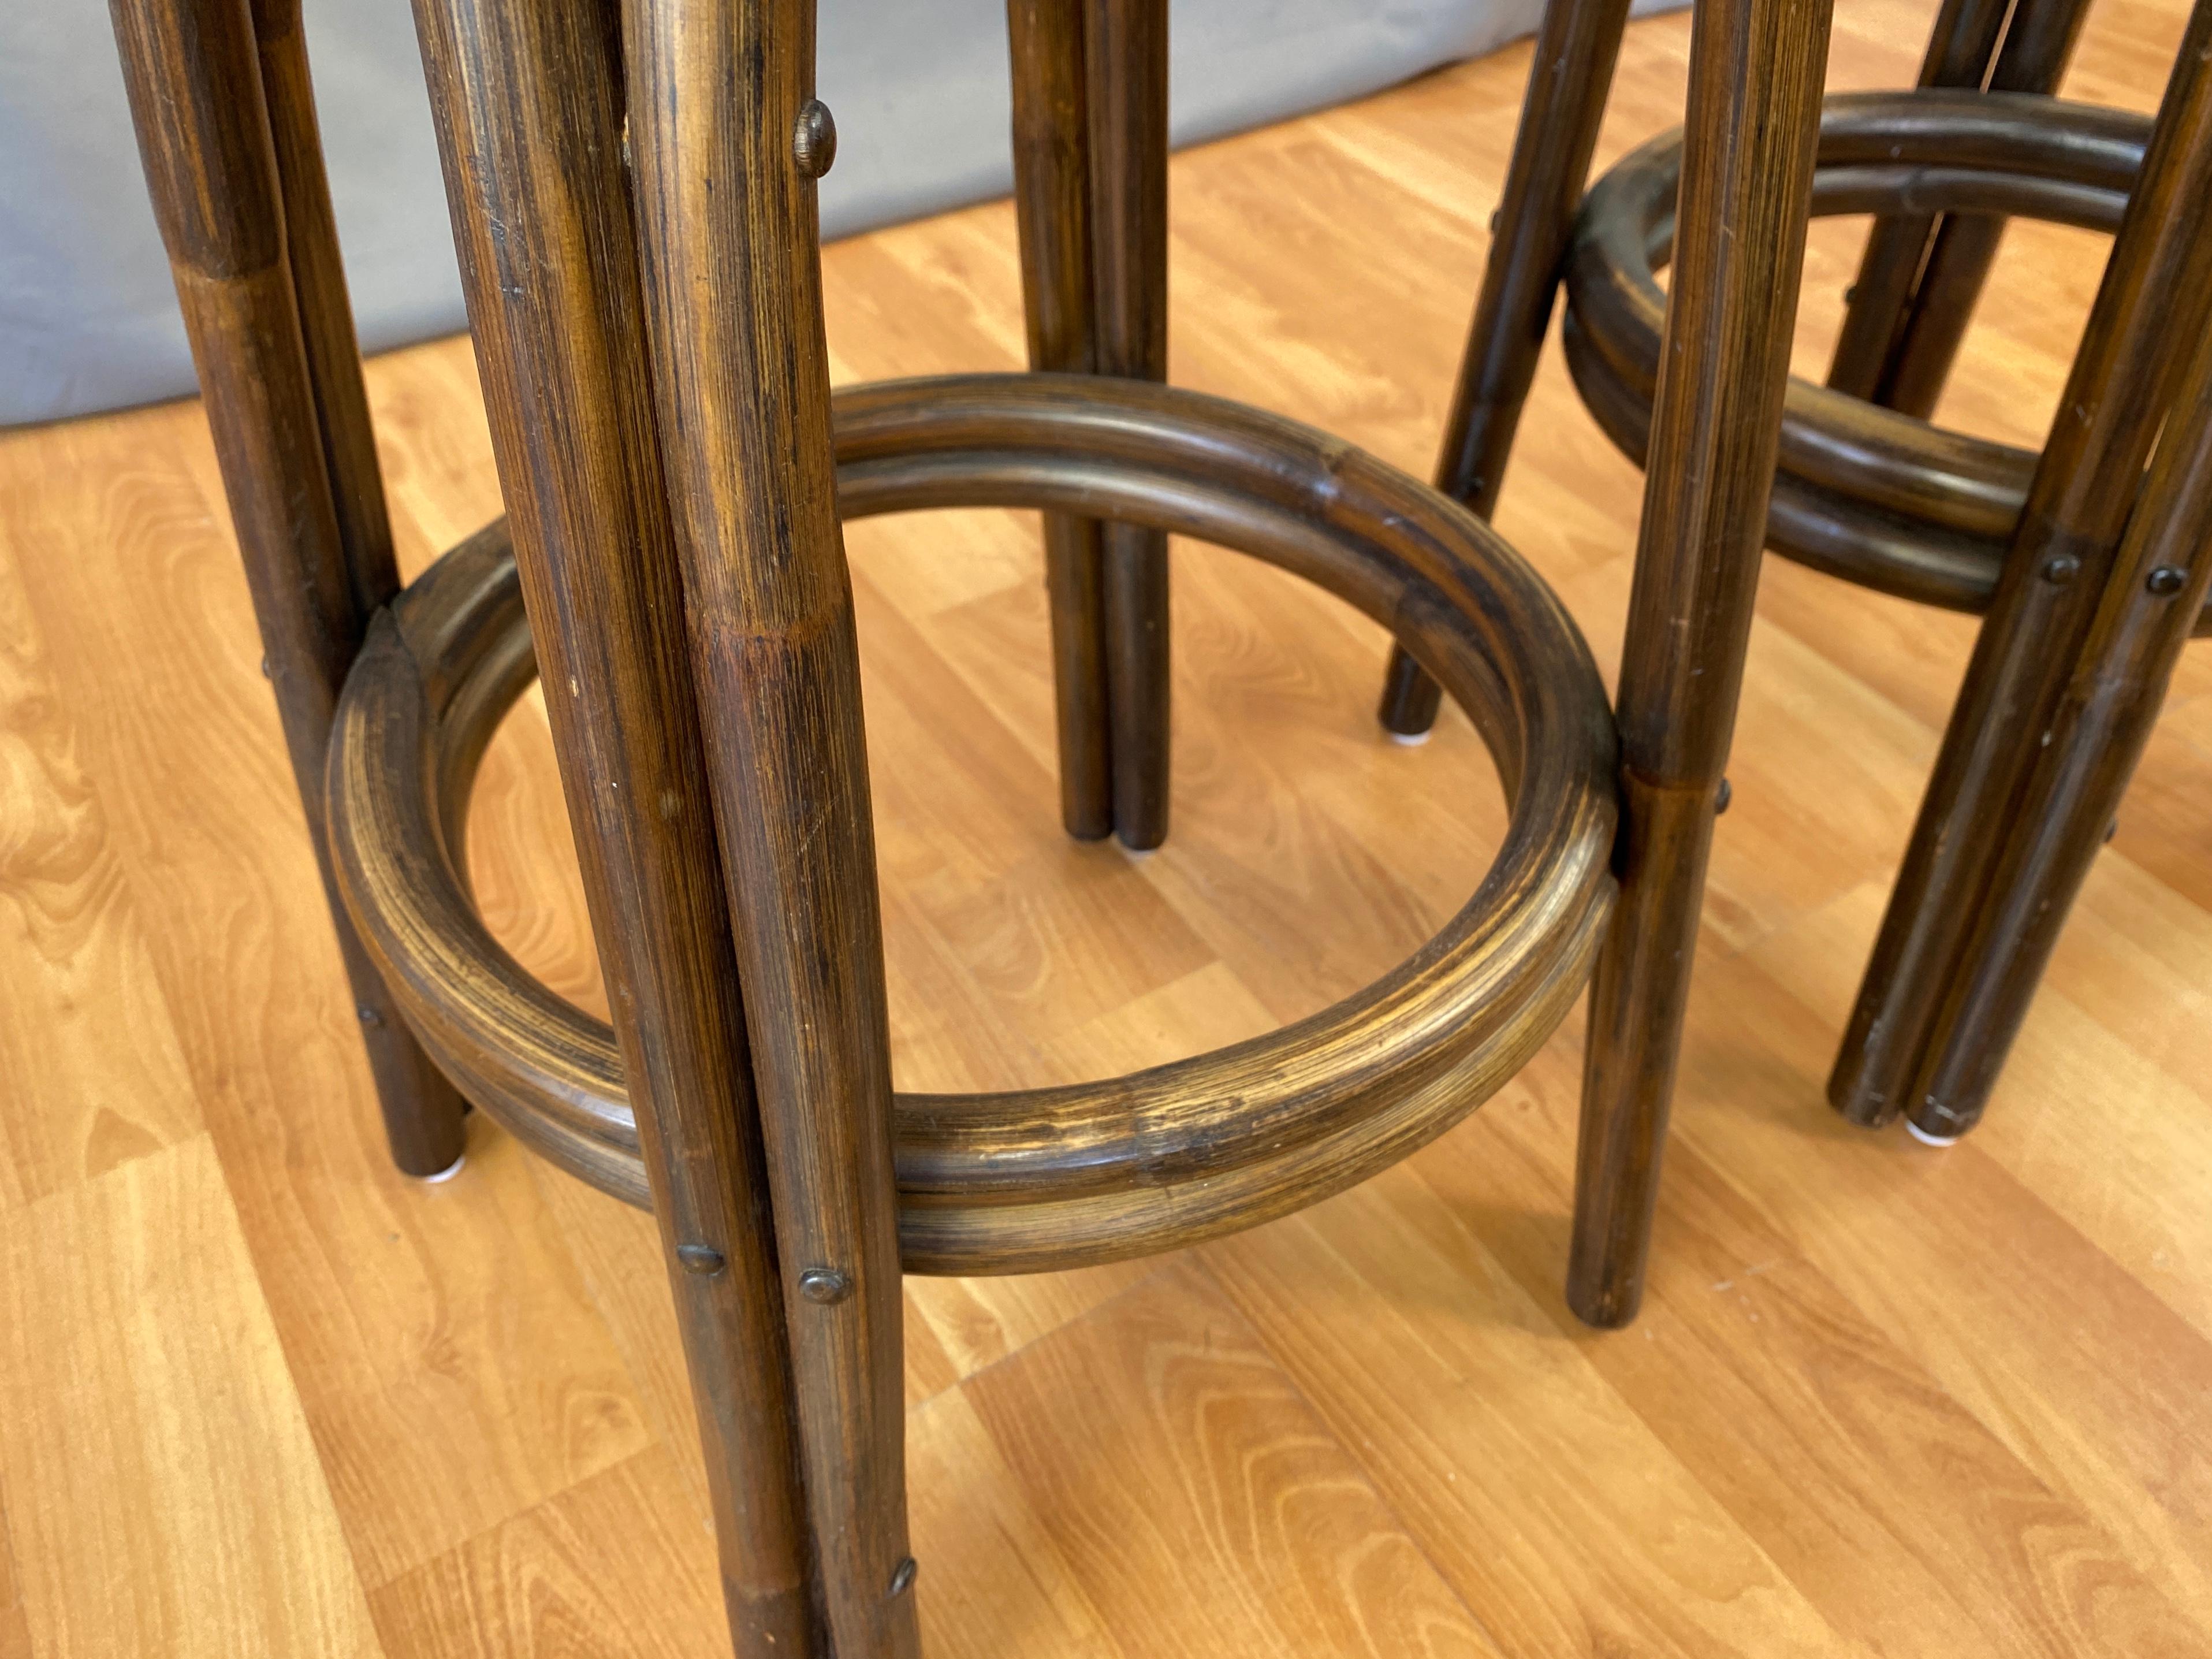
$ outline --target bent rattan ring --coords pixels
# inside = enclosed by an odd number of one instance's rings
[[[1957,433],[1793,376],[1787,387],[1779,464],[1768,518],[1768,545],[1793,559],[1865,586],[1948,609],[1986,609],[2021,511],[2036,458],[2027,450]],[[1925,89],[1912,92],[1835,95],[1825,102],[1812,208],[1814,215],[1957,211],[2028,216],[2108,233],[2118,228],[2152,125],[2145,117],[2034,94]],[[1668,260],[1682,149],[1679,130],[1649,142],[1612,168],[1586,195],[1565,274],[1567,357],[1579,392],[1607,434],[1639,465],[1646,446],[1665,302],[1656,273]],[[2211,609],[2195,631],[2212,631]]]
[[[1575,624],[1538,576],[1469,512],[1362,452],[1293,422],[1184,391],[1087,376],[975,375],[856,387],[835,400],[840,507],[846,518],[939,507],[1032,507],[1139,523],[1247,552],[1317,582],[1390,628],[1467,710],[1491,749],[1511,807],[1493,865],[1466,905],[1421,949],[1361,993],[1263,1037],[1111,1080],[995,1094],[897,1096],[893,1114],[902,1253],[909,1272],[1031,1272],[1156,1251],[1278,1216],[1373,1174],[1458,1121],[1523,1065],[1578,996],[1613,894],[1614,732],[1599,678]],[[423,1044],[470,1097],[525,1142],[607,1192],[647,1204],[636,1133],[611,1029],[556,995],[514,962],[477,916],[462,873],[467,799],[484,744],[536,671],[503,523],[447,553],[380,617],[344,690],[328,772],[331,850],[346,904]]]

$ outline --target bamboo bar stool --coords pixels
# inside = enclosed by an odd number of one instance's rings
[[[2114,250],[2042,454],[1940,430],[1906,413],[1798,381],[1790,386],[1766,540],[1773,550],[1863,586],[1987,616],[1829,1085],[1831,1102],[1853,1121],[1878,1126],[1903,1113],[1921,1139],[1948,1143],[1978,1121],[2086,866],[2102,842],[2171,667],[2118,666],[2135,628],[2212,633],[2185,524],[2154,529],[2187,492],[2163,502],[2142,477],[2164,422],[2163,466],[2187,450],[2190,354],[2212,319],[2212,0],[2197,5],[2157,121],[2034,94],[1935,89],[1831,98],[1822,121],[1814,213],[1896,212],[1972,228],[2022,214],[2112,233]],[[1663,317],[1653,267],[1662,262],[1681,158],[1671,134],[1630,155],[1589,191],[1567,263],[1567,358],[1585,403],[1626,453],[1641,459]],[[2124,680],[2129,736],[2094,764],[2095,818],[2044,821],[2067,760],[2062,735],[2088,703],[2103,720]],[[1922,386],[1916,342],[1948,362],[1954,305],[1948,300],[1893,331],[1907,389]],[[2154,615],[2126,624],[2104,617],[2123,592]],[[2138,570],[2130,562],[2138,537],[2163,547],[2162,562]],[[1892,218],[1878,222],[1864,268],[1877,268]],[[1849,328],[1838,353],[1839,377],[1856,349]],[[2028,879],[2024,859],[2065,873]]]
[[[488,1116],[582,1179],[655,1212],[700,1416],[734,1651],[750,1657],[912,1656],[919,1642],[904,1494],[900,1273],[1028,1273],[1167,1249],[1278,1216],[1373,1174],[1455,1122],[1513,1074],[1591,982],[1592,1030],[1570,1301],[1589,1320],[1625,1322],[1640,1291],[1656,1153],[1776,448],[1811,179],[1828,11],[1821,0],[1702,0],[1694,23],[1680,234],[1618,736],[1581,635],[1540,580],[1473,513],[1346,445],[1282,418],[1121,375],[994,374],[829,390],[813,185],[834,159],[835,125],[813,94],[812,0],[417,0],[416,12],[498,467],[510,512],[393,594],[380,519],[349,542],[339,507],[368,514],[374,476],[292,0],[112,0],[135,118],[202,374],[310,817],[361,955],[371,1033],[405,1031]],[[1206,539],[1297,571],[1382,622],[1472,716],[1511,802],[1504,840],[1462,911],[1367,991],[1266,1037],[1110,1081],[993,1096],[894,1095],[854,628],[839,519],[962,505],[1010,507]],[[493,727],[533,675],[541,678],[615,1023],[592,1020],[524,972],[484,930],[461,873],[472,775]],[[443,1084],[386,1088],[397,1152],[447,1123]]]

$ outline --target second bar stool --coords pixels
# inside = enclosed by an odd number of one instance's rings
[[[1826,388],[1790,382],[1765,539],[1774,550],[1849,580],[1938,605],[1990,613],[1829,1086],[1836,1108],[1868,1126],[1905,1115],[1922,1139],[1948,1142],[1977,1121],[2160,702],[2180,640],[2212,630],[2185,519],[2195,392],[2184,342],[2203,331],[2212,283],[2212,98],[2205,6],[2194,12],[2158,122],[2049,98],[2080,34],[2087,0],[1944,0],[1915,94],[1848,95],[1826,104],[1813,210],[1877,213]],[[1494,507],[1559,286],[1569,286],[1566,357],[1583,400],[1622,450],[1657,473],[1672,459],[1649,450],[1669,302],[1658,286],[1683,178],[1681,138],[1662,134],[1583,192],[1627,11],[1624,0],[1553,0],[1547,7],[1437,471],[1437,486],[1486,518]],[[2022,214],[2115,233],[2113,258],[2050,443],[2040,457],[1926,424],[1990,265],[2004,218]],[[1585,1159],[1583,1217],[1656,1184],[1664,1091],[1641,1104],[1616,1095],[1622,1133],[1643,1151],[1613,1177]],[[1394,649],[1379,715],[1389,731],[1418,738],[1436,716],[1437,690],[1411,654]],[[1586,1097],[1585,1148],[1608,1136],[1595,1085]],[[1642,694],[1625,672],[1620,695],[1625,736]],[[1650,620],[1639,610],[1630,628],[1631,664]],[[2163,420],[2154,477],[2136,495]]]
[[[1766,544],[1815,568],[1887,592],[1987,615],[1829,1084],[1833,1105],[1869,1127],[1904,1115],[1923,1139],[1954,1140],[1979,1121],[2080,880],[2102,841],[2182,641],[2212,630],[2189,501],[2192,353],[2212,319],[2212,3],[2194,8],[2156,120],[2021,92],[1955,90],[1838,96],[1827,100],[1814,192],[1814,213],[1881,213],[1862,274],[1880,270],[1890,226],[1942,214],[1942,226],[1975,228],[1930,247],[1970,250],[1960,289],[1978,288],[1996,216],[2033,216],[2113,234],[2115,246],[2041,453],[1952,433],[1834,388],[1790,383]],[[1566,263],[1568,362],[1585,403],[1626,454],[1642,459],[1665,309],[1656,280],[1682,164],[1679,137],[1666,134],[1627,157],[1589,191]],[[1836,378],[1850,378],[1863,336],[1895,338],[1885,385],[1919,388],[1949,360],[1965,318],[1956,292],[1936,301],[1925,272],[1895,329],[1845,327]]]

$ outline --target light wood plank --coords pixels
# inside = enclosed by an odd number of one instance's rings
[[[288,1659],[304,1654],[368,1656],[382,1653],[280,1343],[211,1145],[204,1136],[185,1139],[0,1218],[0,1461],[8,1485],[7,1522],[29,1653],[41,1659],[100,1654]]]
[[[1629,1333],[1585,1336],[1578,1346],[1599,1375],[1640,1413],[1681,1463],[1838,1629],[1860,1632],[1883,1654],[2190,1653],[2203,1645],[2204,1629],[2166,1597],[2090,1508],[2021,1456],[1972,1413],[1878,1318],[1856,1307],[1791,1236],[1796,1209],[1777,1206],[1771,1217],[1732,1187],[1686,1139],[1670,1149],[1662,1256],[1656,1264],[1644,1314]],[[1557,1131],[1576,1112],[1577,1056],[1549,1054],[1516,1084],[1505,1106],[1416,1160],[1425,1193],[1400,1206],[1432,1237],[1468,1226],[1557,1322],[1574,1329],[1556,1291],[1558,1232],[1548,1218],[1571,1188],[1570,1144]],[[1942,1469],[1942,1480],[1900,1480],[1905,1469]]]
[[[202,1122],[192,1085],[152,970],[141,921],[97,787],[81,764],[76,732],[56,690],[43,637],[5,548],[0,548],[0,1210],[21,1206],[198,1133]]]
[[[1164,1655],[1487,1655],[1507,1651],[1447,1586],[1364,1472],[1303,1399],[1232,1309],[1194,1274],[1171,1273],[1066,1326],[962,1387],[1024,1486],[1070,1571],[1127,1652]],[[1107,1421],[1128,1431],[1110,1444],[1087,1428]]]
[[[1207,1264],[1280,1363],[1342,1440],[1358,1447],[1385,1498],[1468,1605],[1478,1610],[1504,1652],[1572,1656],[1835,1655],[1858,1652],[1581,1353],[1568,1333],[1403,1169],[1302,1215],[1204,1250]]]
[[[1024,1488],[963,1390],[953,1387],[908,1416],[908,1437],[914,1542],[922,1570],[918,1583],[926,1651],[934,1659],[998,1659],[1008,1654],[1048,1654],[1071,1659],[1133,1659],[1143,1649],[1115,1641],[1109,1621],[1084,1590]]]
[[[532,1182],[527,1155],[503,1138],[478,1133],[462,1176],[431,1189],[398,1177],[386,1154],[317,874],[259,661],[247,599],[226,524],[198,480],[214,476],[204,429],[190,405],[53,429],[46,443],[64,468],[38,467],[28,447],[0,449],[0,488],[16,566],[46,637],[56,685],[76,717],[82,763],[100,788],[179,1042],[366,1581],[372,1585],[642,1448],[647,1442],[630,1381]],[[116,685],[117,641],[174,639],[177,649],[137,654],[125,694]]]
[[[655,1447],[617,1463],[404,1573],[372,1593],[373,1609],[388,1651],[417,1659],[490,1659],[524,1654],[564,1659],[677,1659],[714,1652],[727,1640],[711,1540],[668,1455]]]

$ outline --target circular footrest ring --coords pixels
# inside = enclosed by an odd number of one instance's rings
[[[1948,608],[1978,612],[1989,606],[2037,461],[2030,451],[1960,434],[1793,376],[1788,386],[1766,544],[1789,557],[1863,586]],[[2035,94],[1923,88],[1914,92],[1840,94],[1825,100],[1813,193],[1814,215],[1974,212],[2037,218],[2108,233],[2118,227],[2151,131],[2146,117]],[[1682,154],[1680,129],[1650,141],[1612,168],[1585,196],[1566,268],[1565,345],[1571,370],[1585,404],[1617,447],[1640,465],[1645,454],[1666,301],[1656,275],[1669,258]],[[2195,631],[2212,632],[2212,610]]]
[[[1092,377],[980,375],[854,387],[835,399],[839,495],[842,516],[954,507],[1036,507],[1144,524],[1252,554],[1316,581],[1391,629],[1468,710],[1492,753],[1510,803],[1509,826],[1492,866],[1465,907],[1413,956],[1360,994],[1265,1036],[1115,1079],[998,1094],[897,1096],[892,1121],[902,1258],[909,1272],[1037,1272],[1168,1249],[1286,1212],[1376,1172],[1456,1122],[1522,1066],[1578,996],[1613,895],[1614,735],[1601,681],[1572,620],[1526,563],[1467,510],[1358,451],[1287,421],[1185,391]],[[522,1140],[606,1191],[648,1202],[613,1031],[528,975],[482,924],[462,877],[468,796],[485,744],[536,670],[503,523],[453,550],[380,617],[342,698],[329,761],[330,842],[347,906],[424,1046],[471,1098]]]

